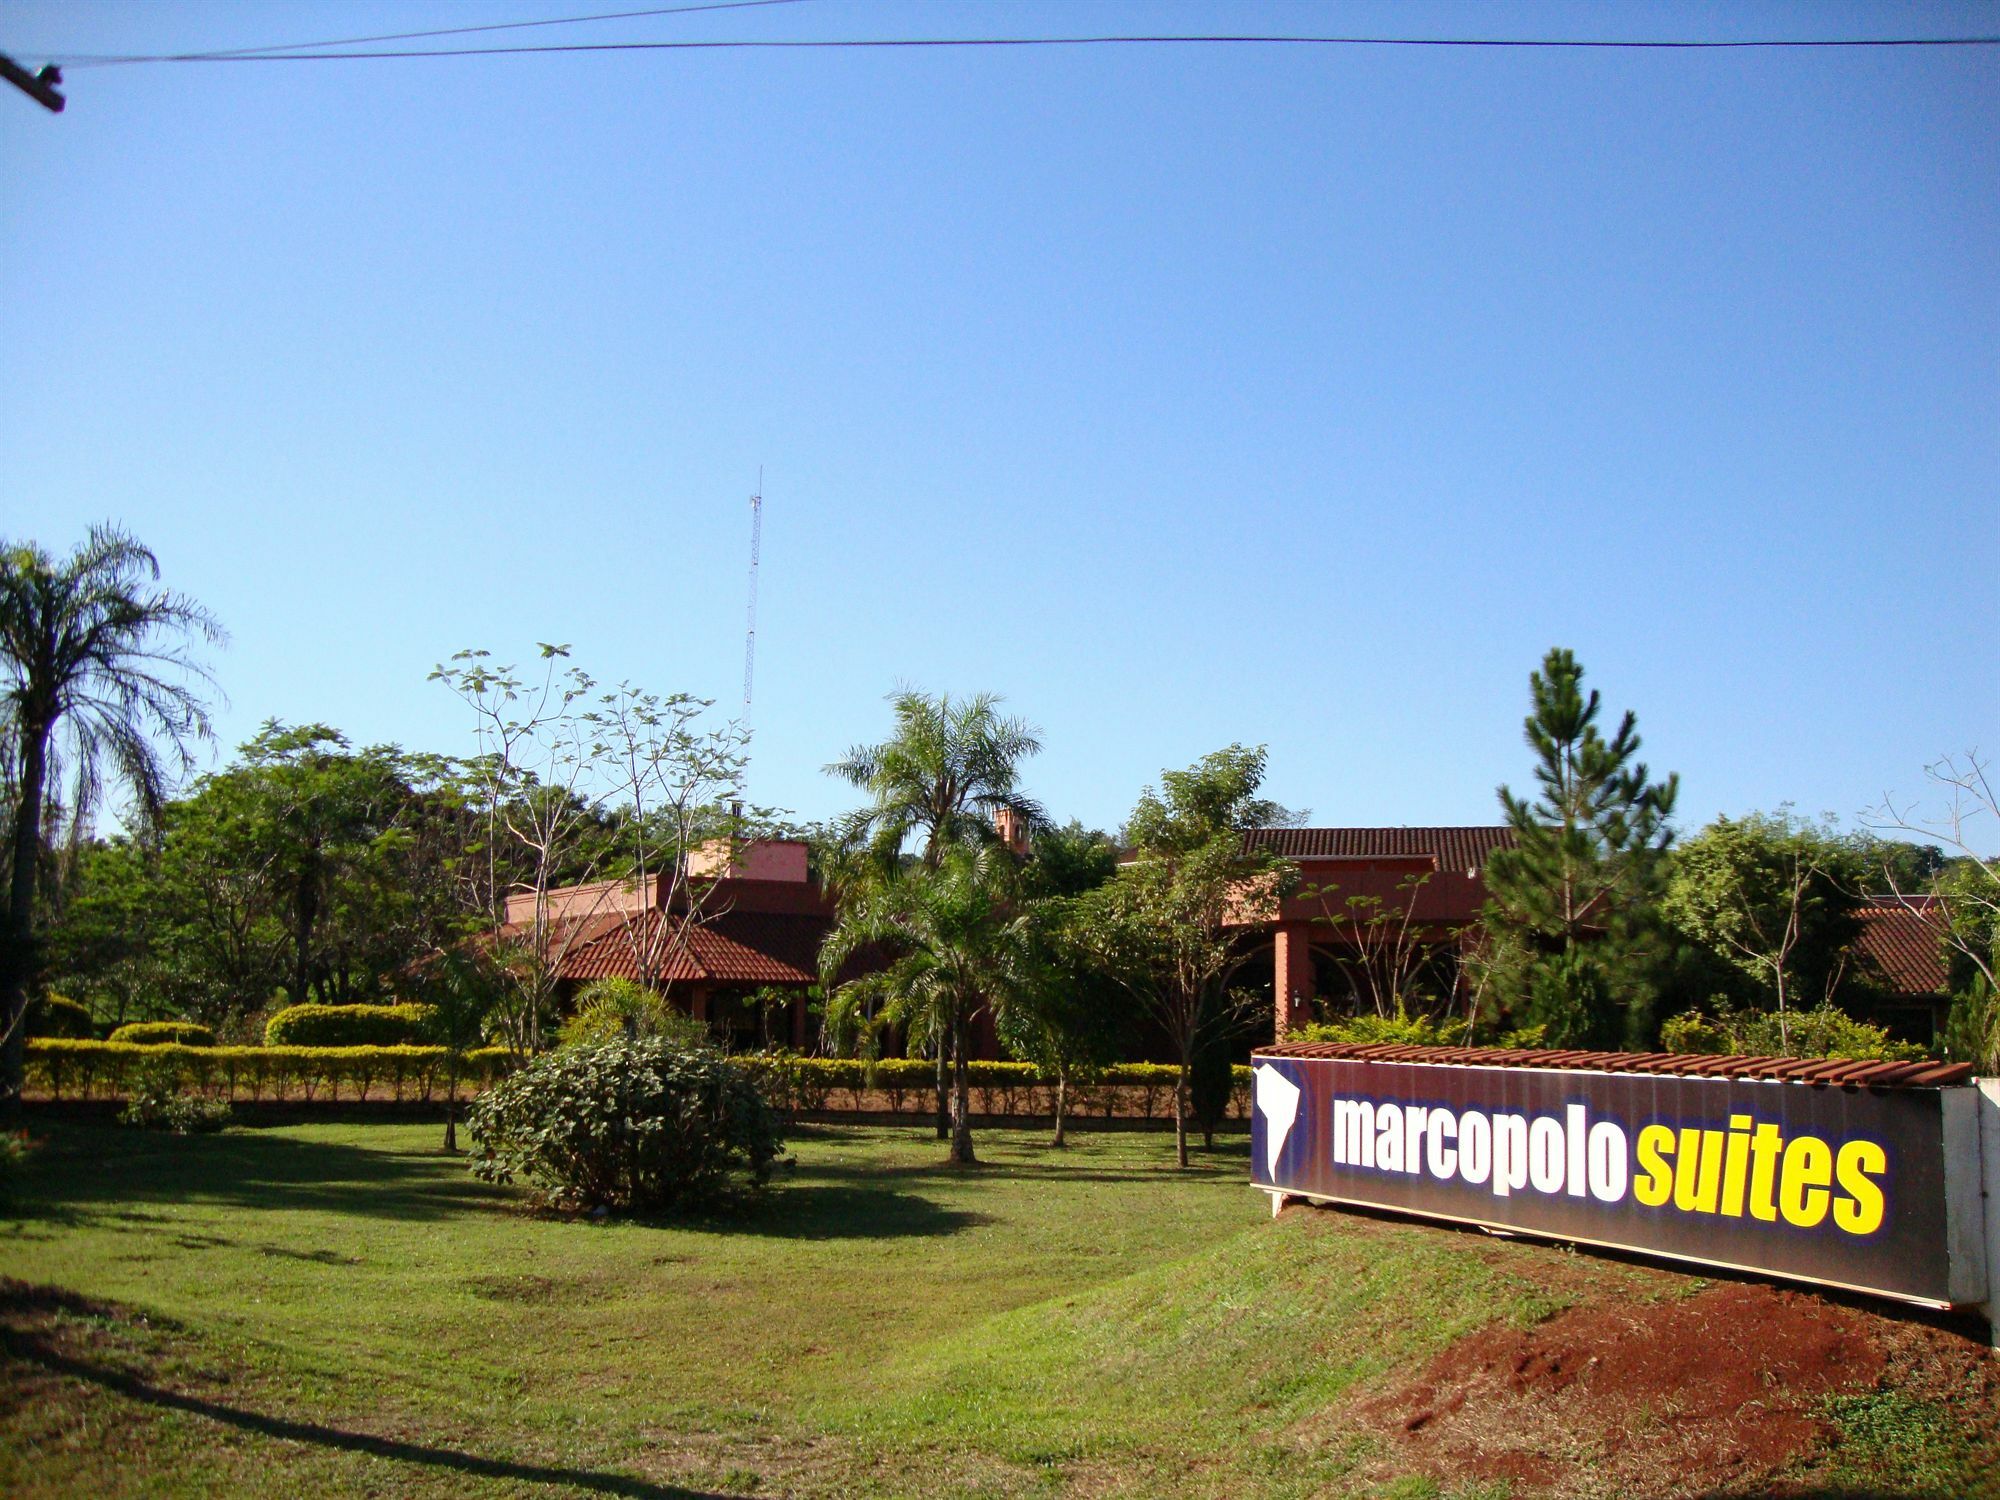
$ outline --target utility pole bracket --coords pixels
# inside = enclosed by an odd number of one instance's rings
[[[62,81],[61,69],[53,64],[44,65],[37,73],[31,74],[9,57],[0,53],[0,76],[52,112],[59,113],[65,109],[65,97],[56,90]]]

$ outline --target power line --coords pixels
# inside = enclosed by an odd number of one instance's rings
[[[222,60],[266,54],[288,54],[328,48],[537,28],[803,3],[807,0],[709,0],[709,2],[587,15],[344,38],[302,43],[231,49],[181,55],[189,60]],[[94,66],[175,60],[182,58],[81,54],[64,59],[72,66]]]
[[[62,60],[73,66],[219,62],[304,62],[682,50],[827,50],[1025,48],[1200,45],[1207,46],[1250,45],[1305,47],[1476,49],[1636,50],[1640,51],[1881,49],[1984,47],[2000,45],[2000,35],[1821,39],[1773,38],[1731,40],[1438,37],[1258,34],[1128,35],[931,38],[674,40],[363,51],[220,52],[96,57]]]

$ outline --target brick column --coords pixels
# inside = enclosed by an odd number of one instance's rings
[[[1309,1022],[1312,1014],[1310,1003],[1314,993],[1314,979],[1309,946],[1309,932],[1304,924],[1280,923],[1274,933],[1274,985],[1275,1039],[1282,1044],[1290,1031]]]
[[[794,1051],[804,1053],[807,1048],[808,1014],[806,993],[798,990],[794,995],[790,1009],[791,1031],[791,1046]]]

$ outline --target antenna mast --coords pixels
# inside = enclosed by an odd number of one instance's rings
[[[757,491],[749,500],[752,522],[746,622],[746,639],[743,684],[743,721],[747,727],[751,718],[758,588],[758,576],[761,538],[762,470],[760,465]]]

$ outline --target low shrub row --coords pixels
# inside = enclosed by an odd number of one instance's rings
[[[268,1046],[316,1047],[373,1047],[429,1044],[434,1038],[436,1007],[427,1004],[405,1003],[386,1005],[346,1005],[296,1004],[277,1011],[266,1023],[265,1041]]]
[[[422,1045],[329,1047],[285,1046],[197,1046],[31,1037],[27,1044],[28,1087],[55,1099],[128,1096],[143,1069],[155,1063],[171,1068],[179,1086],[233,1100],[389,1098],[424,1102],[444,1096],[446,1049]],[[937,1069],[931,1060],[899,1058],[868,1061],[779,1054],[748,1054],[732,1059],[758,1082],[774,1105],[788,1111],[888,1109],[922,1114],[930,1109]],[[1168,1064],[1130,1063],[1111,1066],[1089,1082],[1070,1084],[1071,1116],[1166,1118],[1171,1116],[1176,1069]],[[989,1115],[1049,1115],[1054,1109],[1054,1082],[1029,1062],[979,1061],[968,1066],[975,1109]],[[490,1047],[468,1052],[461,1066],[461,1086],[474,1091],[510,1073],[516,1060],[506,1048]],[[1234,1067],[1230,1118],[1248,1118],[1252,1082],[1249,1066]]]
[[[929,1059],[892,1058],[872,1061],[778,1054],[745,1056],[736,1060],[749,1068],[776,1105],[791,1111],[880,1108],[885,1100],[890,1110],[924,1112],[933,1106],[937,1064]],[[1087,1083],[1071,1082],[1069,1107],[1072,1115],[1171,1117],[1177,1069],[1168,1063],[1113,1064]],[[1055,1082],[1032,1063],[1006,1061],[974,1061],[967,1069],[975,1109],[988,1115],[1047,1115],[1053,1113]],[[1232,1071],[1231,1118],[1247,1118],[1252,1087],[1251,1068],[1238,1064]]]
[[[177,1044],[187,1046],[210,1047],[216,1042],[212,1028],[195,1023],[182,1021],[157,1021],[126,1024],[112,1029],[108,1041],[140,1045]]]
[[[56,1099],[127,1096],[147,1069],[171,1069],[174,1085],[230,1100],[376,1098],[427,1101],[447,1092],[447,1050],[436,1046],[331,1047],[267,1046],[213,1047],[31,1037],[26,1045],[28,1087]],[[477,1089],[510,1071],[515,1059],[507,1048],[481,1048],[465,1054],[460,1066],[461,1086]]]
[[[31,1037],[77,1038],[82,1039],[93,1038],[98,1034],[88,1007],[62,995],[50,993],[29,1002],[26,1015],[26,1035]]]

